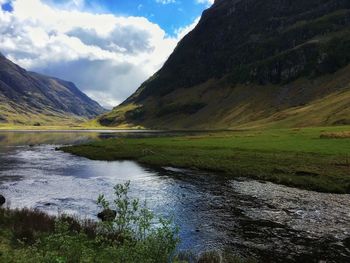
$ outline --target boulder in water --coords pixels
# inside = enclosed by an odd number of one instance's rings
[[[0,205],[1,207],[4,203],[5,205],[6,200],[4,196],[2,195],[0,195]]]
[[[113,221],[115,218],[117,214],[118,213],[114,210],[108,209],[103,210],[102,212],[98,213],[97,217],[103,221],[105,222],[106,221]]]

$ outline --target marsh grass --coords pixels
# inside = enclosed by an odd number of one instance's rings
[[[338,193],[350,193],[349,160],[348,156],[350,152],[350,137],[342,140],[336,140],[329,138],[321,138],[321,134],[328,132],[346,132],[350,127],[340,127],[270,130],[253,131],[211,132],[205,135],[172,137],[126,139],[112,139],[75,146],[61,148],[66,152],[96,160],[135,160],[145,164],[159,166],[170,166],[195,169],[201,169],[216,172],[221,172],[233,176],[243,176],[316,191]]]
[[[173,225],[171,220],[160,219],[154,222],[154,214],[145,206],[141,206],[138,200],[131,200],[128,196],[128,184],[115,186],[115,203],[117,211],[116,217],[111,219],[107,222],[96,222],[88,220],[82,221],[78,219],[64,215],[57,217],[50,216],[40,211],[27,209],[15,210],[0,208],[0,262],[68,262],[111,262],[132,263],[136,262],[155,263],[175,262],[175,251],[179,241],[177,229]],[[105,208],[110,207],[109,203],[101,196],[98,203]]]
[[[128,198],[129,183],[115,186],[115,194],[116,198],[111,204],[101,195],[98,201],[102,209],[116,209],[118,215],[104,222],[97,222],[89,220],[83,220],[65,215],[55,217],[38,210],[26,209],[16,209],[0,208],[0,262],[9,263],[36,263],[57,262],[64,263],[93,262],[108,263],[112,262],[121,263],[224,263],[232,263],[255,262],[240,258],[225,252],[210,251],[197,255],[190,252],[176,254],[176,248],[180,241],[177,235],[177,228],[172,227],[172,221],[161,219],[155,228],[152,223],[156,217],[145,205],[140,205],[139,200]]]

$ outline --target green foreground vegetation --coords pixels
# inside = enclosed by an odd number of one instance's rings
[[[315,191],[337,193],[350,193],[350,126],[340,126],[338,127],[326,127],[294,129],[251,130],[243,131],[209,132],[193,136],[162,137],[148,138],[130,138],[112,139],[81,145],[60,148],[64,151],[95,160],[134,160],[146,164],[160,166],[170,166],[195,169],[201,169],[218,172],[222,172],[233,176],[248,177]]]
[[[175,250],[179,241],[176,228],[172,226],[172,222],[160,218],[154,222],[154,215],[145,205],[141,205],[138,199],[130,199],[128,196],[129,182],[124,185],[115,185],[115,199],[112,206],[103,196],[99,196],[98,203],[105,211],[118,211],[113,216],[105,217],[104,222],[98,223],[86,220],[82,222],[69,216],[51,217],[39,211],[0,209],[0,262],[119,262],[173,262],[178,262],[174,258]]]
[[[141,204],[139,199],[130,199],[128,195],[129,187],[129,182],[115,186],[115,200],[111,203],[102,195],[98,198],[97,202],[103,210],[104,221],[100,222],[89,220],[81,220],[65,215],[57,217],[50,216],[38,210],[31,210],[27,209],[15,210],[0,207],[0,262],[7,263],[31,263],[62,263],[89,262],[144,263],[204,263],[208,262],[215,263],[232,263],[255,262],[253,259],[249,260],[219,252],[210,251],[197,256],[190,253],[178,253],[176,249],[180,241],[178,234],[178,229],[171,220],[156,218],[153,212],[148,209],[146,203]]]

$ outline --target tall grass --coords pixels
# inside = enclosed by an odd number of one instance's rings
[[[90,220],[82,220],[62,214],[60,217],[50,216],[40,210],[0,208],[0,263],[70,263],[91,262],[108,263],[112,262],[119,263],[233,263],[254,262],[224,253],[211,251],[196,255],[185,253],[176,254],[176,248],[180,241],[177,228],[173,226],[173,221],[155,217],[145,204],[141,204],[138,199],[132,199],[128,197],[129,183],[114,186],[115,200],[108,202],[102,194],[97,202],[103,210],[117,211],[115,215],[102,222],[97,222]]]
[[[115,207],[111,205],[101,196],[97,202],[105,209],[116,209],[117,213],[115,217],[103,222],[83,221],[64,215],[59,217],[53,217],[37,210],[24,209],[20,210],[0,209],[0,262],[107,262],[115,262],[132,263],[136,262],[157,263],[174,262],[176,248],[179,242],[177,227],[173,226],[172,221],[160,218],[156,219],[153,213],[144,205],[140,205],[139,200],[128,198],[129,184],[115,186]]]

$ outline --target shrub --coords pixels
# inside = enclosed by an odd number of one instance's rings
[[[130,185],[130,181],[124,184],[119,184],[114,187],[115,199],[113,202],[113,206],[107,201],[103,195],[99,196],[98,202],[104,210],[113,210],[117,212],[116,217],[108,221],[101,222],[99,231],[101,240],[108,244],[116,240],[122,253],[119,253],[121,262],[167,262],[173,260],[173,256],[179,240],[178,235],[178,229],[172,226],[172,221],[159,218],[156,221],[154,215],[147,207],[146,203],[141,205],[139,199],[130,199],[128,194]],[[155,228],[154,225],[160,225]],[[110,239],[111,236],[115,238]]]
[[[172,221],[160,218],[156,219],[153,213],[147,207],[145,202],[142,206],[138,199],[130,199],[128,194],[130,182],[114,186],[115,194],[115,199],[112,207],[102,194],[97,201],[103,209],[116,210],[116,216],[108,221],[96,223],[87,220],[82,222],[72,217],[64,216],[57,218],[51,217],[39,211],[25,209],[19,210],[0,209],[0,262],[22,262],[25,258],[25,262],[64,262],[68,263],[79,262],[115,262],[132,263],[136,262],[151,263],[157,263],[174,262],[174,254],[179,241],[177,228],[173,226]]]

